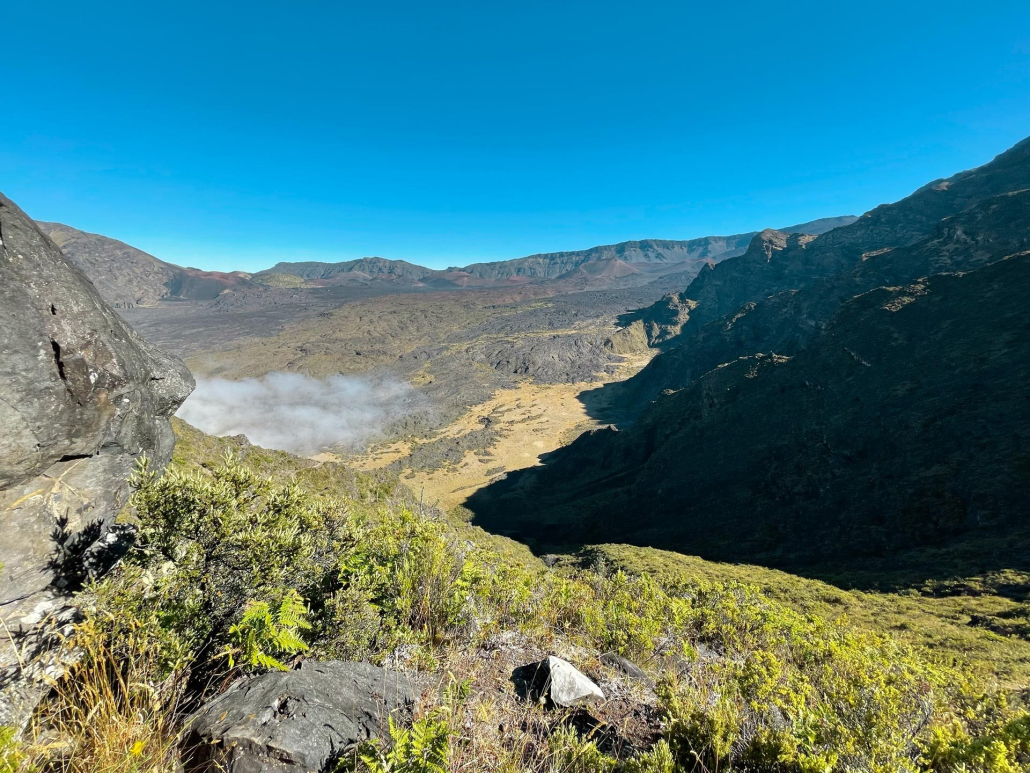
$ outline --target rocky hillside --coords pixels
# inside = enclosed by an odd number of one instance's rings
[[[141,305],[153,305],[164,299],[210,300],[227,290],[256,289],[255,285],[242,275],[187,268],[164,262],[145,252],[115,239],[85,232],[57,223],[39,222],[39,226],[72,262],[88,276],[105,300],[116,308],[129,308]]]
[[[770,354],[745,357],[710,371],[679,392],[662,397],[631,428],[594,431],[558,453],[544,467],[516,473],[472,500],[483,526],[550,544],[612,541],[659,545],[707,557],[783,564],[869,554],[946,541],[964,533],[1012,529],[1030,506],[1030,410],[1025,387],[1030,381],[1030,320],[1024,311],[1030,285],[1030,253],[1025,252],[965,274],[941,274],[901,287],[879,288],[847,301],[813,343],[791,358]]]
[[[103,568],[115,517],[128,494],[127,477],[136,457],[145,452],[158,470],[170,459],[174,442],[168,420],[191,390],[194,382],[182,363],[156,350],[139,338],[98,294],[97,290],[21,210],[0,194],[0,426],[0,529],[6,537],[0,543],[0,598],[5,624],[19,642],[5,635],[0,653],[0,724],[18,724],[41,690],[20,663],[42,645],[36,632],[43,622],[67,613],[66,593]]]
[[[540,254],[508,261],[473,264],[458,270],[480,277],[495,278],[530,277],[536,279],[555,279],[578,269],[586,264],[617,262],[622,265],[659,264],[658,274],[669,271],[671,264],[714,263],[743,253],[756,233],[752,232],[727,236],[710,236],[682,241],[652,239],[600,246],[585,250]],[[822,219],[785,228],[785,232],[818,234],[855,221],[852,215]]]
[[[1030,415],[1024,397],[1026,378],[1024,299],[1030,283],[1030,142],[1025,141],[985,166],[923,188],[897,204],[877,208],[856,223],[816,238],[766,231],[754,239],[746,254],[704,272],[685,292],[651,308],[649,335],[661,335],[663,320],[682,327],[667,340],[668,348],[635,378],[613,389],[623,405],[644,413],[627,429],[594,432],[552,456],[543,467],[512,475],[476,496],[472,503],[483,525],[550,544],[614,541],[671,546],[694,554],[786,564],[891,551],[979,532],[1002,534],[1025,509],[1030,471],[1023,456],[1030,434]]]
[[[685,294],[700,305],[690,318],[692,327],[737,311],[744,304],[782,290],[794,289],[854,265],[865,257],[880,250],[908,246],[931,234],[943,218],[950,217],[993,195],[1030,188],[1030,142],[1029,138],[982,167],[930,183],[899,202],[883,205],[868,212],[851,225],[833,230],[812,240],[801,237],[790,238],[770,231],[763,232],[740,258],[720,268],[703,271]]]
[[[961,213],[941,221],[931,235],[911,246],[881,251],[859,262],[854,268],[814,282],[798,290],[788,290],[742,306],[735,314],[698,327],[694,333],[656,358],[637,376],[612,388],[618,395],[624,413],[634,414],[642,410],[664,390],[685,388],[695,379],[719,365],[756,352],[771,352],[791,356],[821,332],[841,303],[858,294],[878,287],[908,284],[923,276],[949,271],[966,271],[1030,248],[1030,189],[991,197]],[[644,329],[654,342],[674,327],[675,320],[687,317],[694,304],[670,295],[668,305],[656,304],[647,310],[648,324]]]
[[[785,352],[819,326],[843,299],[881,283],[905,282],[926,273],[953,269],[946,260],[931,259],[936,251],[963,265],[967,238],[961,228],[983,229],[981,246],[970,249],[967,258],[986,251],[999,257],[1004,251],[989,244],[996,237],[1009,241],[1021,239],[1021,199],[999,204],[1005,215],[986,203],[994,197],[1030,188],[1030,138],[981,167],[929,184],[897,203],[879,206],[852,224],[813,238],[768,229],[755,237],[745,254],[703,269],[684,291],[666,296],[650,306],[621,316],[622,332],[614,338],[642,339],[662,351],[642,372],[628,382],[610,387],[605,401],[619,403],[621,419],[632,418],[663,390],[681,388],[710,368],[742,355],[763,351]],[[980,214],[971,212],[949,225],[948,219],[983,204]],[[923,242],[923,257],[911,251],[892,252]],[[820,305],[819,318],[806,317],[810,302]],[[984,216],[995,218],[991,226],[975,220]],[[811,288],[795,299],[792,294]]]

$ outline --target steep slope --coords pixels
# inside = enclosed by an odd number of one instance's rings
[[[59,223],[39,222],[39,226],[74,264],[89,277],[105,300],[116,308],[129,308],[140,305],[152,305],[165,298],[179,298],[195,300],[209,300],[230,289],[256,289],[257,286],[241,275],[187,268],[164,262],[145,252],[115,239],[81,231]]]
[[[527,277],[535,279],[555,279],[587,263],[615,259],[626,264],[674,264],[689,261],[714,260],[742,252],[750,240],[751,234],[707,237],[685,241],[660,240],[652,239],[600,246],[585,250],[540,254],[512,260],[472,264],[460,270],[485,278],[500,278]]]
[[[597,262],[622,266],[644,266],[643,272],[657,274],[683,268],[671,264],[703,264],[716,262],[744,253],[756,232],[726,236],[710,236],[682,241],[649,239],[595,247],[585,250],[540,254],[512,260],[473,264],[460,270],[476,276],[491,278],[529,277],[535,279],[553,279],[565,276],[583,266]],[[782,229],[788,233],[819,234],[857,220],[853,215],[820,219]],[[629,272],[624,269],[614,268],[603,269],[622,276]]]
[[[787,233],[800,233],[812,235],[820,235],[828,232],[836,228],[845,226],[856,222],[859,218],[853,215],[841,216],[821,218],[792,226],[778,229]]]
[[[41,688],[27,680],[33,672],[26,661],[43,643],[32,633],[37,625],[68,607],[64,594],[89,573],[103,568],[103,554],[110,527],[127,494],[127,479],[136,457],[145,452],[158,470],[171,456],[174,441],[168,420],[193,387],[192,378],[181,362],[156,350],[139,338],[98,294],[97,290],[21,210],[0,194],[0,396],[0,561],[0,604],[8,636],[0,638],[0,725],[19,724]]]
[[[689,311],[657,334],[653,342],[667,347],[682,342],[706,323],[735,312],[746,304],[782,291],[798,289],[856,265],[867,255],[885,249],[908,246],[928,236],[942,219],[956,214],[989,197],[1030,187],[1030,141],[1029,137],[985,165],[924,186],[903,200],[875,208],[850,225],[836,228],[814,239],[803,236],[791,236],[785,231],[766,230],[754,238],[743,255],[703,268],[687,289],[670,302]],[[626,318],[627,325],[639,319],[646,325],[653,316],[649,310],[643,310],[634,318]],[[657,305],[654,316],[666,316],[670,301],[664,300]]]
[[[1030,509],[1030,408],[1025,385],[1030,382],[1030,320],[1024,305],[1030,286],[1030,253],[1023,253],[965,274],[941,274],[905,287],[880,288],[858,296],[843,305],[820,336],[793,358],[754,355],[709,372],[682,391],[660,397],[630,429],[592,432],[556,454],[545,466],[516,473],[473,497],[471,505],[481,526],[551,544],[611,541],[658,545],[708,557],[782,564],[858,556],[948,540],[964,533],[1002,533]]]
[[[688,340],[658,356],[637,376],[611,389],[619,392],[623,411],[640,411],[664,389],[683,389],[696,378],[719,365],[756,352],[773,352],[791,357],[823,329],[841,303],[851,297],[879,286],[907,284],[923,276],[948,271],[967,271],[999,259],[1030,249],[1030,190],[991,197],[961,213],[941,221],[932,235],[912,246],[870,254],[854,268],[816,281],[800,290],[785,291],[745,305],[731,315],[699,327]],[[688,315],[694,306],[680,307],[676,296],[669,296],[666,306],[657,304],[650,308],[646,331],[653,341],[669,330],[676,318]]]

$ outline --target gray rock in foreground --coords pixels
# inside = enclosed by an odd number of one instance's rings
[[[168,420],[194,386],[185,365],[147,345],[101,298],[93,285],[17,206],[0,194],[0,535],[0,611],[6,630],[0,638],[0,724],[22,727],[43,689],[33,679],[53,666],[36,663],[55,640],[46,630],[65,627],[70,619],[67,593],[87,576],[103,571],[110,528],[128,493],[127,479],[136,458],[146,452],[158,470],[170,459],[175,440]]]
[[[266,773],[322,771],[350,747],[385,733],[390,715],[409,716],[415,697],[406,676],[362,663],[307,661],[299,671],[273,672],[240,681],[201,708],[193,718],[185,745],[186,769],[192,773],[205,773],[224,770],[228,773]]]

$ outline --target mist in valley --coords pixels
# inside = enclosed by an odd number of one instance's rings
[[[302,454],[312,454],[327,449],[356,450],[383,433],[384,428],[411,412],[425,407],[425,397],[403,381],[343,375],[320,379],[297,373],[275,372],[259,378],[236,380],[198,377],[196,389],[176,413],[183,420],[209,434],[223,436],[243,434],[255,445]]]

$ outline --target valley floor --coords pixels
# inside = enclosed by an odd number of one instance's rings
[[[488,400],[472,407],[469,411],[428,439],[395,441],[376,445],[363,454],[349,457],[324,452],[313,458],[326,461],[345,461],[348,465],[364,471],[386,467],[401,471],[402,480],[416,493],[424,497],[426,503],[448,511],[463,504],[468,496],[505,473],[539,464],[543,456],[570,442],[581,433],[602,425],[591,416],[580,396],[584,391],[596,389],[598,382],[581,382],[569,384],[538,384],[526,382],[514,388],[500,390]],[[623,380],[637,372],[650,360],[649,356],[629,357],[607,382]],[[443,454],[418,453],[443,446]]]

